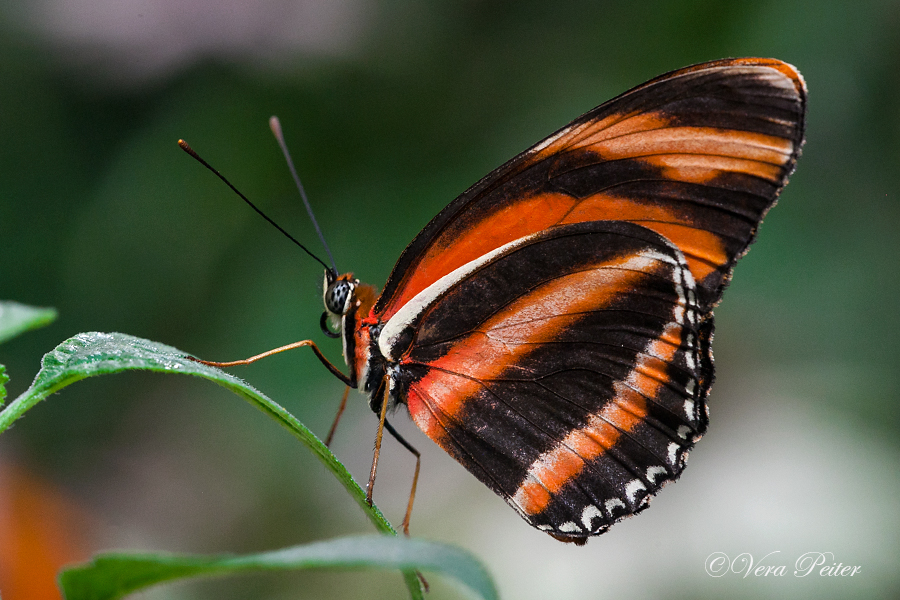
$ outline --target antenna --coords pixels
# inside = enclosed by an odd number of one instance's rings
[[[185,140],[179,139],[178,144],[185,152],[214,174],[222,181],[254,210],[267,221],[319,263],[329,272],[336,276],[337,272],[334,266],[330,267],[301,243],[285,230],[264,213],[219,172],[208,163],[195,152]],[[318,227],[316,224],[316,229],[318,232]]]
[[[280,146],[290,171],[298,189],[308,214],[332,265],[332,273],[337,274],[336,264],[332,254],[326,242],[323,234],[315,218],[311,207],[290,155],[282,133],[280,122],[276,115],[269,118],[270,129],[271,129]]]

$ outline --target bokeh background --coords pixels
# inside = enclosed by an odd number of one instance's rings
[[[647,512],[580,548],[560,544],[530,527],[402,417],[394,421],[425,456],[412,529],[417,536],[460,544],[486,561],[505,598],[894,598],[900,596],[900,363],[896,349],[900,322],[900,3],[890,0],[722,3],[705,0],[634,2],[290,0],[10,0],[0,5],[0,298],[59,309],[57,323],[0,346],[12,399],[28,386],[43,353],[80,331],[118,331],[157,340],[213,360],[235,359],[312,336],[339,362],[339,345],[320,334],[321,270],[174,145],[182,136],[293,235],[319,248],[266,121],[276,113],[340,268],[381,286],[404,245],[450,200],[491,169],[595,105],[660,73],[701,61],[732,56],[772,56],[799,66],[809,86],[808,138],[799,166],[717,311],[717,382],[711,397],[711,425],[680,482],[666,489]],[[315,458],[264,416],[210,382],[155,374],[128,374],[83,381],[44,402],[0,438],[0,593],[9,600],[55,597],[47,569],[111,548],[200,552],[253,552],[372,530],[360,512]],[[142,598],[396,598],[406,594],[397,573],[331,571],[244,577],[159,587]],[[236,371],[324,436],[343,391],[309,352],[299,350]],[[366,479],[376,422],[361,396],[353,395],[333,448],[360,481]],[[387,439],[375,499],[395,523],[401,520],[414,462],[407,452]],[[788,567],[785,577],[708,576],[703,563],[715,551]],[[862,566],[855,577],[793,577],[796,558],[808,552],[833,552],[831,562]],[[432,576],[433,599],[461,597],[463,588]]]

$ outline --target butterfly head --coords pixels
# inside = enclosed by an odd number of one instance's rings
[[[359,283],[350,273],[337,276],[330,271],[326,271],[323,286],[323,300],[325,308],[322,318],[322,330],[330,337],[339,337],[342,326],[342,319],[350,310],[353,305],[355,297],[355,291]]]

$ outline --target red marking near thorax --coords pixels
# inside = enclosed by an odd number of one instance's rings
[[[373,318],[372,311],[376,298],[376,290],[373,286],[366,284],[358,284],[355,291],[355,304],[351,309],[356,319],[355,331],[351,332],[354,339],[354,355],[345,357],[347,362],[351,367],[351,379],[355,384],[366,383],[359,380],[360,375],[364,373],[369,359],[369,344],[370,340],[369,325],[377,323],[377,319],[367,323],[367,320]]]

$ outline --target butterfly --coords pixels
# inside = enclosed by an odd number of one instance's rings
[[[395,431],[385,415],[403,406],[419,429],[504,500],[531,525],[562,541],[582,544],[624,518],[642,511],[663,485],[680,477],[690,450],[708,428],[707,398],[713,381],[713,312],[738,260],[754,240],[759,225],[793,172],[804,140],[806,86],[795,67],[774,59],[738,58],[698,64],[659,76],[593,109],[484,177],[443,209],[404,250],[380,294],[375,288],[325,265],[323,331],[341,339],[349,376],[332,366],[310,340],[289,346],[311,345],[320,359],[350,386],[364,391],[380,421],[368,491],[370,500],[383,427],[417,456],[416,474],[404,524],[407,531],[419,466],[418,452]]]

